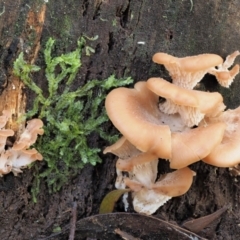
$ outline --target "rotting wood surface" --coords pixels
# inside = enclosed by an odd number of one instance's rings
[[[168,1],[122,0],[111,1],[107,0],[91,0],[52,1],[0,0],[0,86],[2,90],[7,86],[11,88],[15,80],[12,74],[12,64],[22,49],[29,62],[34,62],[44,68],[42,48],[49,37],[55,38],[57,43],[54,54],[58,55],[71,50],[75,48],[77,40],[82,34],[92,37],[98,35],[98,39],[90,44],[95,49],[95,53],[89,57],[84,57],[82,69],[76,80],[77,87],[91,79],[103,79],[114,73],[117,77],[131,76],[137,81],[156,76],[170,79],[164,68],[151,62],[151,56],[158,51],[166,52],[178,56],[192,55],[206,52],[219,54],[223,57],[240,48],[239,42],[240,38],[240,2],[232,0],[216,0],[204,2],[199,0]],[[49,195],[44,184],[41,185],[41,193],[36,204],[32,203],[30,193],[34,170],[25,171],[22,175],[16,178],[10,175],[0,179],[1,239],[30,239],[45,238],[53,233],[59,227],[63,228],[71,220],[71,206],[75,200],[78,204],[78,220],[97,213],[102,199],[106,193],[114,189],[115,171],[114,167],[115,161],[111,155],[102,156],[103,163],[94,168],[90,166],[85,167],[76,179],[69,179],[69,184],[58,193]],[[197,163],[190,167],[197,172],[197,176],[190,191],[182,197],[174,198],[167,203],[157,212],[156,217],[179,224],[189,219],[201,217],[211,213],[229,203],[233,207],[215,223],[206,228],[201,234],[208,239],[240,239],[240,232],[239,187],[236,179],[231,177],[227,169],[220,169],[208,166],[202,163]],[[240,97],[239,93],[240,83],[239,75],[229,90],[219,87],[213,77],[208,77],[200,84],[200,88],[211,91],[220,91],[224,96],[225,102],[229,108],[234,108],[240,105]],[[42,89],[46,89],[46,80],[42,71],[34,80]],[[27,101],[27,109],[31,107],[34,94],[26,89]],[[159,170],[162,174],[168,170],[168,165],[164,161]],[[9,104],[8,96],[0,105],[5,106]],[[108,144],[99,140],[99,147],[103,148]],[[123,211],[120,203],[115,210]],[[89,138],[89,141],[95,142],[98,140]],[[11,92],[10,99],[15,99]],[[45,5],[46,11],[44,16],[43,11]],[[113,128],[108,124],[109,130]],[[18,106],[16,111],[20,111]]]
[[[13,58],[17,56],[15,55],[20,52],[16,50],[25,51],[27,57],[26,61],[30,64],[34,64],[38,54],[40,47],[40,40],[42,35],[42,31],[45,18],[46,6],[45,4],[37,11],[35,11],[30,8],[26,20],[25,25],[21,34],[16,41],[14,38],[10,44],[14,47],[16,52],[11,52]],[[8,78],[6,82],[2,92],[0,96],[0,101],[1,103],[0,108],[0,112],[7,109],[11,111],[12,115],[8,122],[7,128],[10,128],[15,131],[17,137],[24,127],[24,123],[17,123],[17,121],[26,111],[26,97],[23,91],[24,85],[20,79],[14,75],[12,69],[8,67],[7,71]],[[28,36],[34,32],[34,36],[31,40],[31,45],[26,48],[24,46],[24,41],[30,37]],[[12,48],[7,45],[8,50]],[[5,5],[3,5],[3,6],[5,10]],[[6,64],[6,57],[5,62]],[[10,61],[10,59],[7,60]]]

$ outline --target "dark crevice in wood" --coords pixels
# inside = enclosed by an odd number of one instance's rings
[[[89,4],[89,1],[88,0],[84,0],[82,6],[82,16],[85,16],[87,13],[88,8]]]
[[[130,1],[128,1],[128,4],[126,8],[124,8],[126,9],[122,11],[120,19],[120,23],[122,27],[122,28],[126,28],[127,26],[128,21],[129,19],[129,15],[131,15],[130,12]]]
[[[113,48],[115,41],[114,42],[113,32],[110,32],[109,34],[108,49],[108,53],[110,53],[110,52]]]
[[[101,8],[102,2],[102,0],[97,0],[95,4],[95,10],[94,11],[93,20],[96,20],[100,15]]]

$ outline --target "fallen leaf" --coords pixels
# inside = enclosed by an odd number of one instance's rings
[[[129,189],[117,189],[119,190],[114,190],[108,193],[104,198],[101,203],[99,213],[102,214],[107,213],[111,213],[113,211],[115,203],[116,203],[123,194],[130,191]]]

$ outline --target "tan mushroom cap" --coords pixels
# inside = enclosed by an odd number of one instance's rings
[[[136,148],[136,147],[129,142],[125,137],[121,137],[118,141],[110,146],[106,147],[103,152],[104,154],[108,153],[112,153],[122,159],[127,159],[131,156],[135,156],[139,154],[141,151],[137,149]]]
[[[237,63],[231,70],[227,71],[211,71],[210,73],[214,75],[217,79],[217,80],[221,86],[226,87],[228,88],[231,84],[233,81],[235,77],[239,72],[239,66]]]
[[[214,149],[214,148],[220,144],[223,138],[224,132],[226,127],[226,123],[220,122],[218,123],[214,123],[207,126],[201,126],[182,133],[172,133],[172,157],[170,160],[170,167],[174,169],[180,169],[200,160],[204,158],[210,154]]]
[[[157,95],[170,100],[174,103],[182,106],[198,108],[201,112],[205,114],[209,113],[211,116],[214,109],[220,109],[220,111],[224,110],[225,106],[223,103],[223,99],[222,95],[217,92],[204,92],[202,91],[185,89],[175,85],[161,78],[150,78],[147,82],[147,87]],[[215,112],[214,115],[216,115]]]
[[[31,159],[38,160],[42,160],[43,158],[43,156],[34,148],[30,149],[27,149],[21,150],[21,152],[27,155],[31,156]]]
[[[223,113],[217,118],[208,118],[204,120],[204,124],[211,124],[212,122],[216,122],[225,123],[227,127],[226,128],[222,141],[212,150],[210,154],[203,159],[204,162],[214,166],[221,167],[231,167],[236,165],[240,163],[240,149],[239,145],[240,141],[240,107],[237,108],[233,110],[228,110]]]
[[[165,195],[169,196],[174,197],[182,195],[187,192],[192,184],[193,178],[196,174],[196,173],[187,167],[180,169],[170,173],[168,173],[161,177],[156,183],[152,183],[151,186],[147,186],[148,189],[151,189],[157,192],[160,192]],[[125,178],[125,182],[127,187],[128,187],[133,191],[138,191],[142,190],[145,186],[141,183],[135,180],[132,180],[128,178]]]
[[[226,57],[226,59],[222,65],[220,67],[224,69],[226,69],[232,66],[234,62],[236,57],[240,55],[240,53],[238,50],[234,52]]]
[[[156,95],[148,89],[145,82],[138,82],[134,87],[134,89],[120,88],[115,89],[108,94],[105,104],[108,115],[113,124],[123,135],[131,143],[138,149],[143,152],[149,152],[156,155],[161,158],[171,158],[171,133],[168,125],[163,125],[160,120],[160,112],[157,105],[158,103],[158,96]]]
[[[152,184],[152,189],[159,192],[163,193],[165,195],[173,197],[179,196],[184,194],[188,191],[192,184],[193,180],[193,176],[197,175],[196,174],[196,173],[186,166],[185,168],[183,168],[167,174],[162,178],[158,181],[156,183]]]
[[[192,91],[194,90],[190,90],[179,87],[167,81],[162,78],[151,78],[147,80],[147,87],[153,92],[159,96],[160,96],[166,99],[170,99],[173,103],[180,105],[192,107],[198,107],[199,105],[199,101],[193,92]]]
[[[6,137],[11,136],[15,135],[14,134],[14,131],[10,129],[3,129],[1,130],[0,131],[0,136]]]
[[[230,68],[233,64],[235,59],[240,53],[239,51],[236,51],[231,54],[227,56],[225,62],[220,65],[216,68],[212,68],[207,72],[209,73],[216,76],[216,78],[220,85],[221,85],[228,88],[231,84],[233,81],[235,77],[239,72],[239,66],[238,64],[234,66],[231,70],[227,69]]]
[[[240,154],[239,141],[238,144],[235,140],[235,142],[228,141],[230,142],[220,144],[207,156],[203,159],[204,162],[210,165],[212,165],[218,167],[232,167],[240,163]]]
[[[225,105],[223,103],[223,99],[220,93],[214,92],[204,92],[195,90],[185,89],[169,82],[161,78],[150,78],[147,82],[147,87],[156,94],[162,97],[167,99],[167,101],[159,106],[160,110],[166,113],[171,114],[174,112],[178,112],[181,116],[186,125],[190,127],[198,124],[202,119],[204,115],[211,116],[216,116],[225,109]]]
[[[110,146],[106,148],[103,152],[105,154],[110,152],[114,154],[119,157],[116,164],[116,168],[121,171],[127,171],[129,172],[133,170],[134,166],[135,166],[156,160],[158,157],[148,152],[144,153],[140,151],[133,145],[124,137],[121,137],[117,142]]]
[[[218,55],[214,54],[202,54],[194,56],[190,56],[181,58],[178,58],[165,53],[160,52],[155,54],[154,55],[152,59],[154,63],[163,64],[167,69],[167,65],[170,65],[175,64],[177,67],[183,71],[190,72],[194,72],[206,70],[206,72],[209,68],[217,66],[223,63],[223,59]]]
[[[201,55],[179,58],[169,55],[165,53],[156,53],[153,57],[153,61],[160,64],[164,64],[165,67],[168,71],[171,77],[172,77],[173,83],[184,88],[189,89],[193,89],[199,81],[203,78],[205,74],[209,72],[209,70],[215,70],[215,66],[219,66],[223,63],[223,59],[219,56],[215,54],[201,54]]]
[[[43,128],[42,130],[43,124],[43,122],[39,119],[33,119],[27,122],[27,126],[26,128],[20,136],[20,139],[14,143],[13,147],[11,148],[14,150],[20,150],[28,148],[30,146],[36,142],[38,135],[42,135],[44,132]]]
[[[129,179],[125,180],[126,185],[131,188],[134,192],[133,193],[133,204],[135,211],[149,215],[153,213],[161,206],[167,201],[173,197],[182,195],[188,191],[191,185],[193,180],[193,176],[195,176],[195,172],[192,171],[188,168],[184,168],[167,174],[155,183],[154,182],[148,187],[142,185],[136,181],[132,181]]]
[[[126,160],[118,158],[116,165],[116,168],[120,170],[121,171],[128,171],[128,172],[133,170],[134,166],[141,165],[139,164],[144,164],[152,161],[157,159],[159,158],[155,155],[148,152],[144,152],[146,153],[141,153],[138,155],[130,158]]]
[[[27,120],[27,125],[26,129],[30,132],[35,132],[40,135],[42,135],[44,132],[43,128],[42,130],[43,124],[42,120],[38,119],[32,119],[28,121]]]
[[[19,150],[26,149],[29,145],[27,141],[23,142],[25,141],[20,141],[22,142],[15,142],[12,148],[14,150]]]

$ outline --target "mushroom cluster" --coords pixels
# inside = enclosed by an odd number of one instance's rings
[[[27,122],[27,126],[20,136],[18,140],[11,146],[13,147],[7,146],[7,138],[14,135],[14,131],[10,129],[5,129],[5,126],[8,120],[11,115],[11,112],[7,110],[2,111],[2,116],[0,116],[0,177],[11,172],[16,176],[17,174],[22,172],[21,168],[22,169],[26,167],[33,162],[37,160],[42,160],[43,158],[41,154],[34,148],[29,149],[29,147],[35,143],[37,139],[38,134],[41,135],[44,133],[44,130],[42,129],[43,125],[42,121],[39,119],[33,119]]]
[[[112,153],[119,157],[116,163],[117,179],[115,185],[117,189],[129,188],[132,192],[133,204],[135,211],[149,215],[153,213],[167,201],[173,197],[179,196],[187,192],[191,185],[195,174],[188,166],[200,160],[208,164],[219,167],[231,167],[240,163],[240,149],[237,145],[240,138],[240,108],[225,111],[222,94],[215,92],[206,92],[193,90],[197,83],[208,73],[214,75],[219,83],[228,88],[239,71],[239,64],[230,69],[235,59],[240,53],[237,51],[227,57],[225,61],[219,56],[214,54],[204,54],[183,58],[179,58],[163,53],[158,53],[153,56],[153,62],[164,65],[172,79],[172,83],[160,78],[151,78],[146,81],[137,82],[132,89],[122,87],[113,90],[108,94],[105,104],[107,113],[114,126],[124,135],[114,144],[105,149],[103,153]],[[169,160],[171,168],[176,170],[157,179],[159,158]],[[159,97],[166,100],[159,103]],[[205,140],[211,136],[211,141]]]

